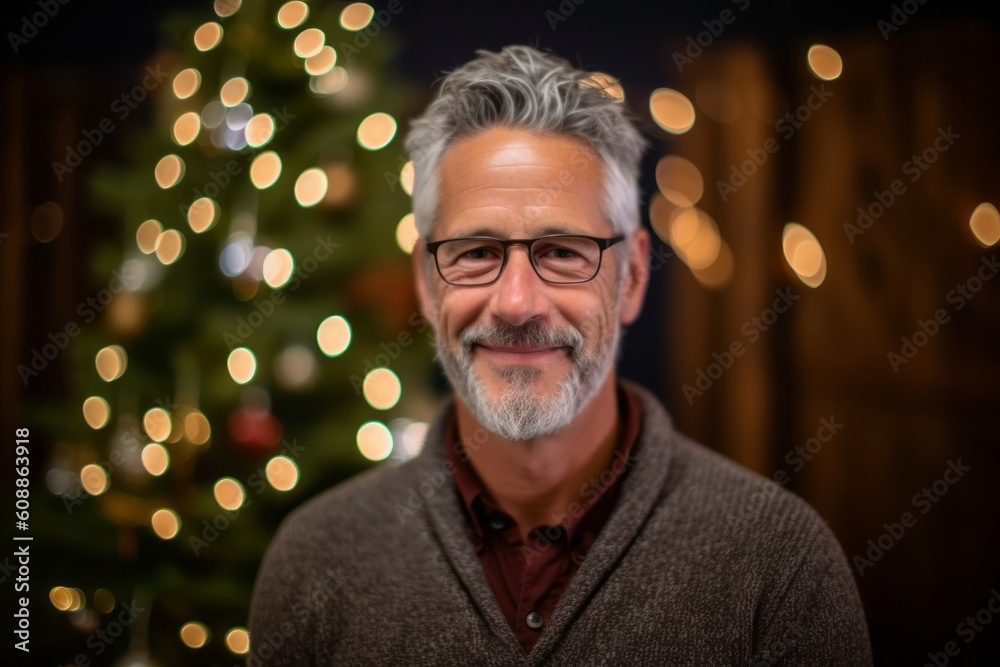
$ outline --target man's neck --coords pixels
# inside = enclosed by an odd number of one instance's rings
[[[582,508],[586,502],[580,490],[609,466],[616,446],[620,420],[615,377],[612,372],[596,395],[568,426],[555,435],[524,442],[514,442],[501,439],[486,431],[478,422],[460,398],[455,401],[459,439],[463,444],[473,468],[494,500],[517,522],[523,539],[534,526],[573,522],[581,510],[574,510],[573,503]]]

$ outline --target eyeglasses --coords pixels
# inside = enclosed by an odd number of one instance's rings
[[[599,273],[604,250],[625,239],[624,235],[606,238],[572,235],[551,235],[530,239],[512,239],[504,240],[487,237],[458,238],[426,243],[427,251],[433,255],[440,276],[448,284],[462,286],[481,286],[491,284],[499,278],[508,260],[508,248],[513,245],[526,245],[531,264],[539,278],[549,283],[566,284],[582,283],[592,280]]]

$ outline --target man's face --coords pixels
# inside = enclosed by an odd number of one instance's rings
[[[555,433],[572,421],[612,372],[619,341],[620,322],[630,321],[639,313],[633,295],[624,314],[619,286],[620,265],[615,250],[605,250],[599,274],[590,282],[558,285],[544,282],[532,268],[525,245],[510,246],[506,266],[495,283],[477,287],[448,285],[434,271],[430,290],[423,279],[421,261],[434,262],[421,245],[417,249],[419,291],[425,314],[435,326],[439,357],[452,385],[480,423],[491,432],[510,440],[526,440]],[[501,238],[531,238],[551,234],[572,234],[608,238],[615,234],[600,205],[604,191],[602,160],[583,142],[569,138],[507,129],[494,129],[455,142],[444,154],[440,170],[438,219],[430,240],[477,236]]]

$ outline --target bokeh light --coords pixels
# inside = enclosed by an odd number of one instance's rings
[[[401,394],[401,384],[398,375],[389,368],[377,368],[372,370],[365,376],[362,386],[364,396],[367,402],[376,409],[387,410],[395,406],[399,401]]]
[[[984,247],[990,247],[1000,241],[1000,213],[995,205],[988,202],[983,202],[977,206],[970,217],[970,227],[978,242]]]
[[[108,489],[110,484],[108,474],[101,466],[94,464],[87,464],[81,470],[80,476],[81,484],[86,492],[92,496],[97,496],[102,494]]]
[[[822,284],[826,276],[827,268],[825,254],[820,243],[814,234],[801,224],[792,222],[785,225],[782,236],[782,243],[784,255],[789,265],[803,283],[814,288]]]
[[[295,39],[293,46],[295,54],[301,58],[308,58],[317,55],[322,49],[325,44],[325,34],[320,30],[316,28],[309,28],[302,31]]]
[[[346,319],[338,315],[325,318],[317,330],[317,343],[323,354],[329,357],[335,357],[344,353],[350,344],[352,334],[350,326]]]
[[[157,183],[162,189],[168,189],[176,185],[182,178],[184,173],[185,167],[184,163],[178,155],[171,154],[163,157],[157,164],[154,170],[154,176]]]
[[[196,48],[201,51],[207,51],[216,47],[221,41],[223,34],[223,30],[220,24],[213,22],[209,22],[200,26],[195,32],[193,37]]]
[[[660,88],[653,91],[650,97],[650,110],[654,121],[663,129],[672,134],[683,134],[693,127],[696,117],[693,105],[687,97],[678,91],[668,88]]]
[[[91,396],[84,400],[82,408],[85,421],[91,428],[96,430],[105,426],[108,422],[110,418],[110,408],[108,403],[103,397],[97,396]]]
[[[337,53],[331,46],[326,45],[316,54],[307,58],[304,65],[306,72],[311,75],[318,76],[328,73],[336,65],[337,59]]]
[[[414,163],[411,159],[403,165],[400,171],[400,183],[402,188],[407,195],[412,195],[415,176],[415,170]]]
[[[299,0],[293,0],[282,5],[277,14],[276,19],[279,26],[285,29],[291,29],[299,26],[305,21],[309,14],[309,10],[307,5]]]
[[[197,112],[191,111],[183,114],[178,117],[175,122],[172,129],[172,135],[175,142],[182,146],[190,144],[197,138],[201,128],[201,117]]]
[[[99,376],[106,382],[111,382],[121,377],[127,369],[127,355],[124,349],[118,345],[112,345],[102,348],[95,356],[95,365]]]
[[[366,117],[359,126],[357,133],[358,144],[369,150],[378,150],[389,144],[397,132],[397,123],[391,115],[381,112],[377,112]]]
[[[220,99],[223,104],[228,107],[233,107],[243,102],[248,96],[250,91],[249,82],[244,77],[235,77],[225,82],[220,91]]]
[[[841,76],[843,69],[843,63],[840,55],[834,48],[821,44],[815,44],[809,48],[807,55],[807,63],[812,73],[818,78],[822,80],[835,80]]]
[[[189,208],[187,214],[187,218],[190,228],[196,233],[201,233],[213,227],[217,221],[219,217],[220,208],[217,202],[207,197],[203,197],[194,201]]]
[[[161,443],[155,442],[146,445],[142,450],[141,455],[142,464],[148,473],[154,476],[159,476],[165,473],[169,466],[169,462],[170,458],[167,450]]]
[[[242,506],[245,500],[245,492],[241,483],[231,477],[223,477],[217,481],[213,488],[213,494],[217,503],[224,509],[229,510],[237,510]]]
[[[265,189],[272,186],[278,179],[281,173],[282,167],[282,163],[280,158],[276,152],[272,151],[265,151],[255,157],[251,165],[250,172],[250,176],[252,184],[259,189]]]
[[[314,206],[322,200],[327,192],[328,184],[328,179],[324,171],[318,168],[311,168],[304,171],[297,179],[294,188],[295,198],[300,205],[304,207],[309,207]]]
[[[299,479],[299,470],[295,462],[288,457],[283,455],[279,455],[269,460],[265,468],[265,473],[268,481],[274,489],[281,491],[288,491],[295,487]]]
[[[248,653],[250,648],[249,633],[247,629],[239,627],[234,627],[226,634],[225,641],[227,648],[233,653],[237,655],[242,655]]]
[[[340,23],[343,28],[350,31],[359,31],[365,28],[371,21],[374,15],[374,11],[372,7],[366,3],[358,2],[349,5],[342,10],[340,17]]]
[[[179,632],[182,642],[190,648],[196,649],[201,648],[208,642],[209,636],[208,629],[202,623],[196,622],[189,622],[182,626]]]
[[[244,130],[246,139],[248,145],[255,148],[260,147],[266,144],[273,138],[275,131],[275,123],[273,117],[266,113],[262,113],[254,116],[249,120]]]
[[[185,245],[185,237],[177,230],[170,229],[162,232],[157,238],[155,253],[160,262],[165,265],[169,265],[175,262],[180,258],[184,251]]]
[[[155,511],[151,516],[150,521],[150,525],[156,535],[162,539],[167,540],[174,538],[179,532],[181,525],[180,519],[176,512],[166,508],[162,508]]]
[[[143,428],[150,439],[156,442],[164,442],[169,436],[173,427],[171,416],[164,408],[157,407],[151,409],[146,412],[143,418]]]
[[[186,99],[192,96],[200,87],[202,78],[199,70],[192,68],[188,68],[178,73],[174,78],[172,85],[173,91],[176,97],[180,99]]]
[[[227,361],[227,367],[233,380],[239,384],[245,384],[251,381],[256,373],[257,367],[256,358],[252,351],[245,347],[241,347],[233,350],[230,354]]]
[[[685,158],[675,155],[669,155],[660,159],[657,165],[655,174],[658,187],[665,198],[675,205],[681,207],[692,207],[701,199],[704,189],[704,184],[702,176],[697,166]]]
[[[268,253],[263,264],[263,277],[265,282],[273,289],[278,289],[284,286],[291,278],[294,271],[294,258],[288,250],[284,249],[275,249]]]
[[[369,421],[362,425],[357,432],[356,440],[359,451],[367,459],[373,461],[380,461],[385,459],[391,454],[393,445],[391,432],[385,424],[377,421]]]
[[[408,254],[412,253],[413,248],[419,237],[419,233],[416,226],[414,213],[409,213],[402,218],[397,225],[396,230],[396,239],[397,243],[402,250]]]

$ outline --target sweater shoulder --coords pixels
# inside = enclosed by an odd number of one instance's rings
[[[772,480],[748,469],[734,461],[682,435],[676,434],[677,449],[671,465],[677,468],[669,475],[668,484],[674,501],[671,505],[705,525],[727,534],[740,533],[747,539],[761,543],[772,543],[776,540],[794,540],[805,546],[822,533],[829,534],[829,527],[819,513],[803,499]]]

